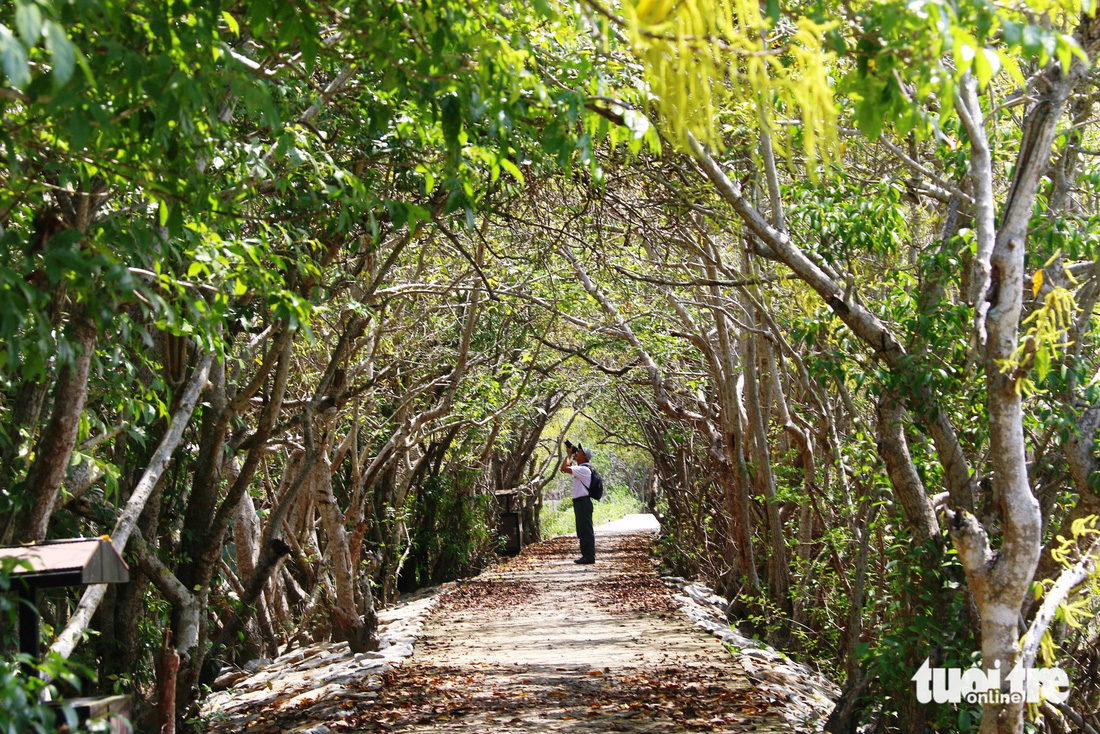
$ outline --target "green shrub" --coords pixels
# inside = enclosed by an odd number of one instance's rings
[[[474,573],[493,559],[498,540],[492,530],[495,519],[495,507],[491,495],[473,495],[456,486],[454,477],[432,476],[425,481],[410,503],[407,521],[411,529],[412,549],[403,571],[402,590],[406,590],[443,583]]]
[[[56,655],[52,655],[41,663],[36,663],[30,656],[20,653],[10,657],[0,658],[0,734],[51,734],[57,730],[57,716],[54,709],[39,700],[46,691],[53,700],[58,696],[56,688],[46,683],[38,674],[45,673],[54,679],[79,689],[78,666]],[[19,602],[13,598],[11,573],[15,565],[12,559],[5,559],[0,568],[0,646],[5,650],[17,649],[15,633]],[[70,731],[77,732],[75,715],[70,707],[61,707]],[[27,678],[20,666],[33,664],[35,674]]]
[[[617,520],[629,514],[636,514],[645,511],[641,502],[628,488],[618,485],[608,485],[603,499],[594,502],[593,521],[596,526]],[[556,511],[548,507],[544,507],[540,515],[540,523],[543,539],[575,534],[576,530],[571,497],[566,497],[558,503]]]

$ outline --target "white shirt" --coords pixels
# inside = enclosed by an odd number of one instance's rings
[[[572,498],[575,499],[590,495],[587,488],[591,481],[591,468],[586,465],[574,465],[571,467],[573,477]]]

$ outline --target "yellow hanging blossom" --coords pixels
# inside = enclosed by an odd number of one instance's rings
[[[634,54],[643,62],[650,96],[674,143],[687,150],[689,134],[716,150],[725,147],[717,122],[722,111],[741,104],[756,107],[761,122],[773,119],[772,108],[799,115],[802,128],[802,152],[810,163],[823,159],[836,139],[836,110],[827,73],[834,55],[823,48],[823,38],[829,27],[804,18],[785,32],[782,47],[774,48],[768,41],[773,29],[756,0],[624,0],[623,12]]]

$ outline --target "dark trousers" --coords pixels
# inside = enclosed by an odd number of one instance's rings
[[[593,507],[591,498],[587,496],[573,499],[573,505],[575,517],[577,537],[579,541],[581,556],[587,560],[595,560],[595,544],[593,524]]]

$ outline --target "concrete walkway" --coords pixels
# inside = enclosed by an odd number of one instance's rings
[[[597,528],[597,564],[588,567],[571,563],[578,551],[576,537],[556,538],[530,547],[473,579],[452,585],[442,594],[383,612],[383,648],[379,653],[351,654],[344,644],[320,643],[259,666],[207,700],[204,710],[210,731],[247,734],[407,731],[499,734],[545,732],[792,732],[792,727],[780,716],[783,697],[748,675],[717,639],[688,621],[654,571],[648,551],[659,527],[651,515],[633,515]]]
[[[634,515],[598,528],[596,565],[575,565],[577,539],[565,536],[531,547],[515,559],[451,591],[433,611],[411,659],[389,677],[375,710],[358,722],[364,731],[388,731],[476,733],[541,732],[665,732],[690,730],[724,732],[792,732],[764,696],[756,692],[721,643],[687,622],[654,572],[647,552],[658,525],[651,515]]]

